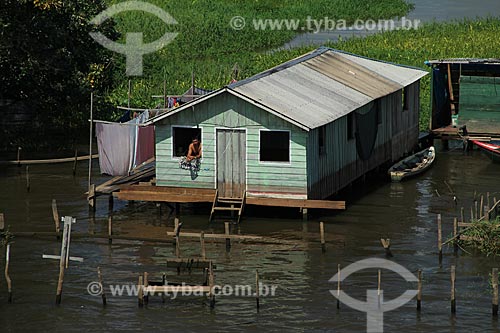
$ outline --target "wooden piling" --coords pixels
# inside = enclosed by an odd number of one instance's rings
[[[466,221],[464,220],[465,216],[464,207],[461,207],[461,222],[463,223]]]
[[[302,217],[303,221],[307,221],[308,219],[308,209],[306,208],[302,208]]]
[[[255,291],[256,299],[256,304],[257,312],[259,312],[260,306],[260,291],[259,278],[259,274],[257,269],[256,271],[256,293]]]
[[[112,221],[113,217],[112,214],[109,214],[108,219],[108,243],[111,244],[112,244]]]
[[[79,150],[75,149],[75,153],[73,167],[73,176],[77,175],[76,174],[77,165],[78,159],[78,151]]]
[[[206,253],[205,244],[204,233],[202,230],[200,233],[200,238],[201,254],[202,259],[206,259]]]
[[[141,274],[138,279],[138,305],[141,309],[144,305],[144,296],[143,294],[144,290],[143,281],[143,277]]]
[[[478,218],[478,203],[479,202],[475,201],[475,209],[474,218],[477,222]]]
[[[212,260],[209,263],[209,287],[210,285],[209,297],[210,307],[213,308],[215,307],[215,289],[214,291],[215,282],[213,268]]]
[[[381,243],[385,250],[386,256],[387,257],[393,257],[392,253],[390,249],[390,244],[391,246],[390,239],[380,239]]]
[[[144,286],[146,289],[149,285],[148,278],[148,272],[144,272]],[[145,306],[146,305],[148,305],[149,299],[149,293],[150,292],[146,291],[143,296]]]
[[[473,208],[471,205],[470,214],[471,218],[470,216],[470,222],[472,223],[474,220],[474,215]]]
[[[0,231],[4,230],[5,228],[4,214],[2,213],[0,213]]]
[[[492,271],[492,286],[493,290],[492,307],[492,314],[495,318],[496,317],[498,316],[499,302],[499,298],[498,277],[498,268],[493,268]]]
[[[489,206],[487,206],[485,205],[483,210],[484,214],[482,217],[483,217],[484,221],[488,222],[489,220]]]
[[[20,167],[21,167],[20,159],[20,155],[22,148],[20,147],[18,147],[17,154],[17,166]]]
[[[92,159],[92,152],[93,132],[93,92],[91,92],[90,111],[90,116],[89,137],[89,153],[88,174],[88,187],[89,193],[90,195],[91,181]]]
[[[455,286],[456,274],[456,270],[455,265],[452,265],[451,268],[451,312],[453,315],[456,314],[456,291]]]
[[[454,254],[457,255],[458,251],[458,219],[456,218],[454,218],[453,231],[453,235],[454,239],[453,243],[454,247]]]
[[[320,239],[321,243],[322,253],[326,253],[325,235],[324,226],[324,222],[320,222]]]
[[[26,169],[26,184],[27,192],[30,192],[30,178],[29,171],[29,167],[27,164]]]
[[[167,285],[166,276],[166,275],[164,272],[162,275],[162,285],[165,286]],[[162,293],[161,298],[162,296],[162,303],[165,303],[166,301],[166,293]]]
[[[379,268],[378,273],[378,283],[377,294],[380,298],[381,292],[381,271]]]
[[[91,184],[89,188],[88,196],[88,200],[89,207],[93,213],[94,212],[96,211],[96,199],[95,188],[96,190],[95,184]]]
[[[63,230],[62,243],[61,247],[60,260],[59,275],[56,296],[56,304],[59,305],[61,304],[62,293],[64,277],[65,267],[67,256],[67,245],[69,225],[71,223],[71,219],[67,219],[69,220],[65,220]]]
[[[417,289],[417,311],[419,311],[421,310],[422,294],[422,271],[423,270],[419,269],[417,275],[418,280]]]
[[[490,202],[490,192],[487,192],[487,196],[486,205],[489,207],[491,207]]]
[[[180,258],[180,231],[181,225],[178,218],[176,216],[174,219],[175,230],[174,228],[174,242],[176,257],[179,258]]]
[[[224,222],[225,226],[225,235],[227,235],[227,237],[230,233],[230,229],[229,222]],[[231,248],[231,240],[230,238],[226,238],[226,251],[229,252]]]
[[[103,304],[103,306],[106,306],[107,302],[104,285],[103,283],[103,279],[102,274],[99,266],[97,269],[99,283],[101,288],[101,296]]]
[[[442,225],[441,214],[438,214],[437,218],[438,230],[438,242],[439,260],[441,263],[442,259]]]
[[[482,217],[483,217],[484,213],[483,209],[484,207],[484,197],[482,194],[481,196],[479,210],[479,218]]]
[[[338,270],[337,277],[338,275],[337,284],[337,309],[340,309],[340,300],[341,282],[341,266],[342,265],[338,264]]]
[[[4,273],[7,285],[8,293],[8,303],[12,303],[12,283],[8,270],[9,272],[10,254],[10,245],[12,245],[8,243],[6,246],[6,253],[5,257],[6,259],[5,264],[5,268]]]
[[[58,212],[57,203],[56,199],[52,199],[52,209],[53,217],[55,225],[55,229],[56,233],[59,234],[61,230],[60,229],[60,217]],[[61,237],[58,235],[57,238],[58,239]]]

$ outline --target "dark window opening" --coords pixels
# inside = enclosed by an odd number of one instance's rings
[[[260,162],[290,162],[290,133],[286,131],[260,131]]]
[[[402,91],[402,105],[403,111],[405,111],[409,110],[409,91],[408,87],[405,87]]]
[[[354,113],[351,113],[347,115],[347,137],[350,141],[350,139],[354,139]]]
[[[188,152],[189,146],[193,139],[196,138],[201,142],[201,128],[192,128],[176,127],[172,127],[173,133],[173,157],[179,157],[186,156]]]
[[[323,126],[318,129],[318,139],[319,153],[320,155],[324,155],[326,152],[326,126]]]

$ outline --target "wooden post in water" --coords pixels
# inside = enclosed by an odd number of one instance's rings
[[[209,284],[210,288],[209,293],[209,297],[210,307],[213,308],[215,307],[215,289],[214,291],[215,283],[214,278],[213,265],[211,260],[209,263]]]
[[[99,266],[97,269],[99,283],[101,288],[101,296],[103,304],[103,306],[106,306],[107,302],[104,285],[103,283],[103,279],[100,268]]]
[[[325,235],[324,226],[324,222],[320,222],[320,239],[321,243],[322,253],[326,253]]]
[[[29,171],[29,167],[27,164],[26,169],[26,184],[27,192],[30,192],[30,178]]]
[[[148,272],[144,272],[144,286],[146,289],[149,285],[148,278]],[[147,305],[148,305],[149,299],[149,292],[146,290],[144,293],[144,304]]]
[[[256,297],[256,304],[257,312],[259,312],[260,306],[260,299],[259,301],[260,293],[259,276],[258,270],[256,270],[256,289],[255,293]]]
[[[78,157],[78,151],[79,150],[75,149],[75,154],[73,166],[73,176],[77,175],[76,174],[76,172]]]
[[[58,212],[57,203],[56,199],[52,199],[52,209],[53,217],[55,225],[55,230],[57,234],[57,238],[59,241],[60,237],[60,217]]]
[[[60,256],[60,260],[59,275],[56,296],[56,304],[59,305],[61,304],[62,291],[64,278],[64,274],[66,265],[67,249],[68,234],[71,221],[71,218],[64,220],[63,234],[62,239],[61,251]]]
[[[381,271],[379,268],[378,273],[378,283],[377,294],[379,298],[381,294]]]
[[[489,206],[484,206],[483,212],[484,212],[483,218],[484,216],[484,221],[488,222],[489,220]]]
[[[5,228],[4,214],[2,213],[0,213],[0,231],[4,230]]]
[[[231,239],[229,238],[227,238],[225,239],[226,243],[226,251],[229,252],[230,252],[231,246]],[[229,222],[224,222],[225,226],[225,235],[228,236],[229,236],[230,233]]]
[[[455,265],[452,265],[451,268],[451,312],[453,315],[456,314],[456,291],[455,286],[456,274],[456,270]]]
[[[341,266],[342,265],[338,264],[338,272],[337,277],[338,275],[337,284],[337,309],[340,309],[340,300],[341,282]]]
[[[484,206],[484,197],[482,194],[481,197],[479,209],[479,219],[481,216],[482,218],[484,214],[483,210]]]
[[[138,305],[141,309],[144,305],[144,299],[143,294],[144,290],[143,281],[143,276],[141,275],[139,275],[138,282]]]
[[[442,260],[442,225],[441,214],[438,214],[437,218],[438,230],[438,243],[439,259],[440,264]]]
[[[92,151],[93,131],[93,92],[91,92],[90,112],[90,116],[89,137],[89,153],[88,174],[88,186],[89,196],[90,194],[91,180],[92,160]]]
[[[499,298],[498,277],[498,268],[493,268],[492,271],[492,286],[493,290],[492,307],[492,314],[495,318],[496,317],[498,316],[499,302]]]
[[[461,222],[463,223],[465,222],[464,217],[465,219],[464,207],[461,207]]]
[[[5,265],[5,269],[4,273],[7,285],[8,293],[8,303],[12,303],[12,282],[8,272],[9,271],[10,255],[10,245],[12,244],[7,243],[6,248],[6,252],[5,259],[6,257]]]
[[[479,202],[475,201],[475,209],[474,218],[477,222],[478,218],[478,203]]]
[[[200,233],[200,238],[201,254],[202,259],[206,259],[206,253],[205,244],[204,233],[202,230]]]
[[[418,280],[417,291],[417,311],[421,311],[422,295],[422,271],[423,270],[419,269],[417,275]]]
[[[109,214],[108,219],[108,243],[111,244],[112,244],[112,214]]]
[[[18,147],[17,154],[17,166],[20,167],[21,167],[20,159],[20,155],[22,148],[20,147]]]
[[[178,218],[176,217],[174,220],[175,229],[174,230],[175,234],[174,237],[174,241],[176,257],[179,258],[180,258],[180,235],[181,223],[180,223]]]
[[[393,257],[392,253],[390,249],[390,244],[391,246],[390,239],[380,239],[381,243],[385,250],[386,256],[387,258]]]
[[[95,212],[96,210],[96,197],[95,188],[96,190],[95,184],[91,184],[89,188],[88,197],[89,208],[90,208],[92,212]]]
[[[454,247],[454,254],[457,255],[458,251],[458,219],[456,218],[454,218],[453,231],[454,242],[453,240]]]
[[[470,222],[472,223],[474,220],[474,215],[473,208],[471,205],[470,214],[471,218],[470,216]]]
[[[164,272],[162,275],[162,285],[165,286],[167,285],[166,275]],[[166,293],[162,293],[162,303],[165,303],[166,301]]]

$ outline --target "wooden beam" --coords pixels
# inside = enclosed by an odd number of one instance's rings
[[[269,206],[286,207],[306,208],[321,209],[326,209],[345,210],[346,208],[345,201],[314,200],[300,199],[282,199],[278,198],[258,197],[246,197],[246,204],[251,205]]]
[[[163,202],[182,203],[186,203],[205,202],[212,203],[213,199],[213,196],[190,194],[182,194],[178,195],[174,194],[157,192],[133,191],[121,191],[114,194],[118,199],[125,200],[144,201]]]
[[[220,234],[204,233],[204,238],[222,239],[231,238],[229,239],[244,240],[260,240],[264,238],[260,236],[244,235],[228,234],[230,235],[224,234]],[[185,237],[198,238],[200,237],[200,233],[186,232],[182,232],[178,235],[181,237]],[[167,232],[167,236],[175,236],[175,232]]]

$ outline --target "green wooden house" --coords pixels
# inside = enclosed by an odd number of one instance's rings
[[[298,199],[325,199],[374,168],[399,159],[413,150],[418,141],[420,79],[428,73],[421,70],[373,60],[327,48],[320,48],[310,53],[242,81],[232,84],[151,119],[156,128],[156,186],[215,189],[224,197],[241,197],[246,190],[246,196]],[[202,157],[199,171],[180,169],[179,159],[185,155],[192,137],[198,137],[202,143]]]

